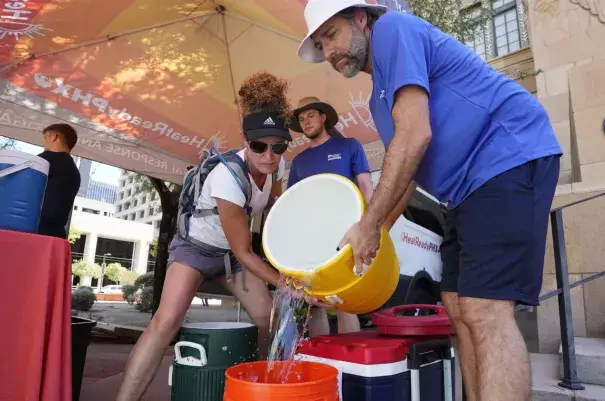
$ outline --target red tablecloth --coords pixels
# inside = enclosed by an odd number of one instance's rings
[[[72,397],[71,390],[71,252],[69,244],[66,240],[42,236],[0,230],[0,401],[70,401]]]

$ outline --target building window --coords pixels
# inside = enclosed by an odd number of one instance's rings
[[[78,206],[74,206],[74,211],[77,211],[78,210]]]
[[[159,220],[158,219],[155,223],[155,226],[158,230],[160,227],[161,221]]]
[[[495,15],[493,19],[494,39],[496,52],[496,56],[501,56],[520,49],[521,47],[521,38],[518,17],[515,0],[496,0],[492,2],[492,8]]]
[[[486,60],[487,58],[486,46],[485,33],[483,26],[477,26],[475,33],[473,38],[465,43],[468,46],[476,52],[482,59]]]
[[[134,201],[133,207],[137,207],[138,203],[138,201],[136,198]]]
[[[132,195],[132,191],[129,189],[127,192],[127,197],[130,197]]]
[[[101,213],[99,212],[101,211],[92,209],[87,208],[83,208],[82,211],[86,213],[97,214],[97,215]]]
[[[121,192],[119,194],[119,200],[123,200],[124,196],[124,194],[125,193]]]
[[[126,215],[122,217],[124,219],[122,220],[127,220],[128,219],[128,215]]]
[[[106,212],[104,212],[104,216],[108,216],[108,213]]]
[[[122,205],[118,205],[118,212],[119,214],[122,210]]]
[[[121,186],[119,187],[123,187],[125,186],[125,182],[124,180],[120,180],[119,185]]]
[[[142,200],[141,201],[142,204],[145,204],[147,200],[146,196],[143,196]]]
[[[136,213],[133,213],[129,216],[131,217],[130,220],[134,221],[136,217]]]
[[[130,207],[130,202],[126,202],[124,205],[124,210],[128,210]]]
[[[139,218],[144,218],[145,212],[146,211],[142,210],[139,212]]]
[[[133,182],[133,177],[130,177],[128,181],[129,184],[132,184]]]
[[[153,207],[150,207],[149,210],[149,216],[152,216],[156,213],[154,213],[155,211]]]
[[[524,26],[520,19],[519,14],[524,12],[522,8],[518,8],[518,0],[490,0],[491,8],[491,17],[486,21],[470,28],[475,29],[475,33],[472,38],[465,38],[465,44],[471,48],[484,60],[488,60],[494,57],[503,56],[507,54],[521,49],[527,42],[527,34]],[[470,25],[471,22],[484,20],[481,8],[486,1],[478,5],[468,7],[463,9],[464,17]]]

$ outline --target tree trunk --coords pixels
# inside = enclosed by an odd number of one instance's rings
[[[160,224],[160,229],[155,260],[154,281],[154,289],[152,311],[153,316],[159,307],[167,269],[168,253],[169,245],[174,235],[176,227],[176,221],[178,210],[178,203],[181,189],[178,185],[171,191],[163,181],[156,178],[149,177],[150,181],[159,194],[162,210],[162,216]]]

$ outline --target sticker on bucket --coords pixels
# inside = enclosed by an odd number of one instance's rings
[[[332,304],[336,304],[341,305],[345,302],[342,299],[335,295],[330,295],[325,297],[326,301],[327,301]]]

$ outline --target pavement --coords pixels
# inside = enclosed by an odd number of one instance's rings
[[[115,400],[123,378],[123,374],[128,358],[133,346],[132,344],[99,343],[92,343],[88,348],[80,397],[80,401],[104,401]],[[141,401],[169,401],[171,396],[168,384],[168,369],[174,358],[172,350],[167,350],[159,371]]]
[[[123,379],[123,372],[134,343],[151,319],[151,314],[138,312],[134,307],[125,303],[96,303],[90,311],[77,315],[97,321],[99,327],[105,332],[112,328],[118,335],[111,338],[100,336],[94,336],[88,349],[80,399],[82,401],[100,401],[115,400],[120,385]],[[603,387],[587,386],[585,391],[575,392],[564,390],[557,385],[560,377],[558,370],[560,362],[558,355],[539,354],[531,353],[533,392],[532,401],[598,401],[605,400],[605,393]],[[229,301],[225,301],[219,306],[192,305],[186,316],[186,322],[217,321],[237,321],[237,308]],[[174,358],[172,349],[168,349],[158,372],[142,401],[170,401],[170,388],[168,384],[168,369]],[[460,370],[456,363],[456,401],[462,400]],[[242,310],[241,321],[249,322],[248,316]],[[135,334],[121,335],[130,331]]]
[[[104,334],[113,333],[115,338],[110,338],[94,335],[88,348],[87,353],[80,397],[80,401],[102,401],[115,400],[118,391],[123,379],[123,374],[128,358],[136,340],[149,323],[151,319],[151,313],[142,313],[136,310],[133,305],[129,305],[125,302],[96,302],[91,310],[86,312],[73,312],[74,315],[96,321],[97,327]],[[224,300],[220,305],[205,306],[197,304],[191,305],[185,317],[185,323],[192,322],[212,321],[231,322],[237,321],[238,311],[233,302]],[[142,401],[170,401],[170,388],[168,384],[168,369],[174,358],[173,350],[169,348],[166,352],[160,368],[155,378]],[[240,321],[249,322],[247,314],[242,309]]]
[[[136,327],[143,329],[147,327],[151,319],[151,313],[142,313],[135,309],[134,305],[129,305],[125,302],[95,302],[91,310],[84,312],[79,312],[73,311],[73,315],[92,320],[101,323],[112,325]],[[184,323],[194,322],[213,321],[232,322],[237,321],[238,308],[234,306],[234,302],[227,300],[223,300],[221,304],[217,305],[204,306],[199,304],[192,304],[189,309],[184,319]],[[241,321],[249,322],[249,318],[242,308],[241,315]]]

